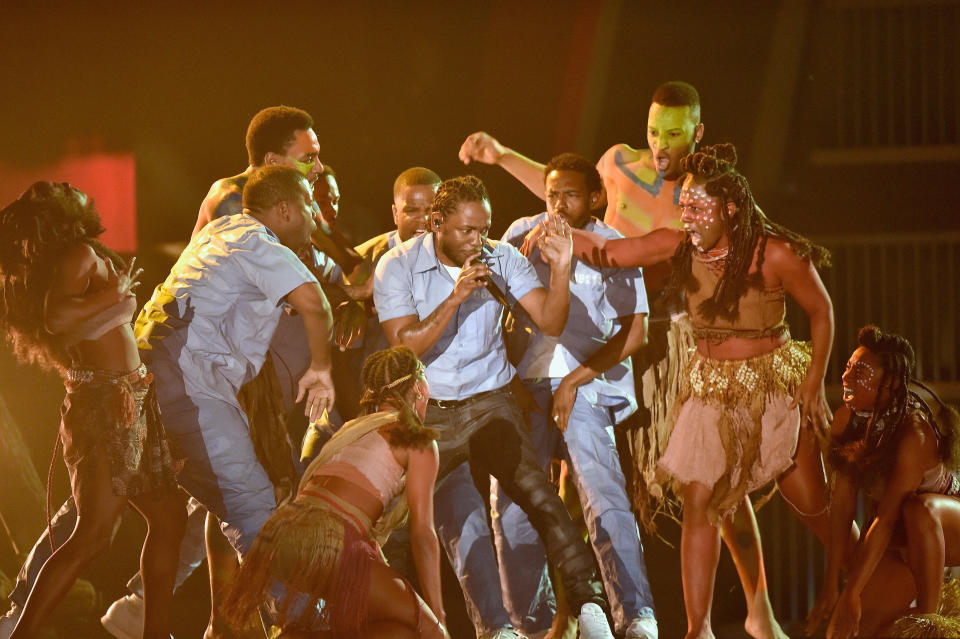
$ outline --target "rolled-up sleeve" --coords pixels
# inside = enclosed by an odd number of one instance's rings
[[[412,273],[403,256],[397,255],[391,250],[381,259],[376,267],[374,285],[374,301],[381,323],[387,320],[410,316],[418,316],[413,293]]]

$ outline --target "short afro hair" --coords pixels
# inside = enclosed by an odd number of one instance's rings
[[[438,174],[428,168],[420,167],[412,167],[402,172],[395,180],[393,187],[393,195],[395,199],[401,190],[409,186],[426,186],[439,187],[442,181]]]
[[[679,107],[686,106],[690,107],[691,114],[699,124],[700,118],[700,97],[698,92],[695,87],[688,83],[681,81],[669,81],[660,85],[655,91],[652,97],[651,102],[670,107]]]
[[[257,169],[249,178],[244,186],[242,198],[244,211],[248,210],[255,215],[265,213],[281,202],[292,202],[302,195],[304,186],[308,194],[310,190],[309,183],[304,175],[295,169],[283,166],[270,166]]]
[[[280,105],[266,108],[257,113],[250,122],[246,135],[246,142],[249,164],[256,167],[262,166],[265,162],[265,157],[268,152],[284,154],[292,143],[296,131],[309,129],[313,127],[313,118],[305,111],[298,108]]]
[[[584,175],[588,192],[592,193],[602,191],[603,187],[602,181],[596,166],[581,156],[573,153],[563,153],[552,158],[547,164],[544,169],[544,181],[551,172],[556,170],[565,171],[573,171],[578,172]]]

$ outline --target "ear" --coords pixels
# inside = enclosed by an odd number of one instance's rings
[[[277,213],[282,220],[286,222],[290,220],[290,216],[289,205],[285,200],[282,200],[277,204],[276,209]]]
[[[735,203],[731,201],[726,202],[726,208],[728,219],[733,219],[737,211],[737,207]]]
[[[694,143],[699,143],[702,139],[704,132],[704,125],[701,121],[695,128],[694,135]]]
[[[399,224],[398,215],[398,211],[395,203],[394,205],[391,205],[394,224],[397,225]]]
[[[264,159],[264,166],[274,166],[282,164],[282,156],[281,156],[274,152],[270,151],[265,154]]]
[[[441,215],[437,212],[431,212],[431,230],[435,231],[439,229],[443,222]]]
[[[590,211],[593,212],[597,210],[600,204],[602,193],[602,191],[594,191],[589,194],[588,199]]]

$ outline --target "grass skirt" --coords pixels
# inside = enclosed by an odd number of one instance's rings
[[[119,496],[133,496],[156,491],[176,490],[177,486],[176,475],[182,464],[174,460],[161,420],[153,384],[153,377],[143,365],[127,374],[87,369],[70,369],[65,382],[67,393],[61,409],[60,436],[72,486],[85,481],[86,462],[97,457],[105,457],[109,463],[113,493]]]
[[[774,350],[761,356],[739,360],[717,360],[694,352],[681,375],[674,405],[674,425],[665,451],[659,461],[658,468],[679,496],[680,485],[697,482],[714,487],[708,514],[715,524],[734,510],[748,492],[761,488],[791,466],[799,431],[799,409],[789,407],[793,393],[805,377],[810,360],[810,345],[790,340]]]
[[[369,536],[370,524],[356,508],[321,489],[309,499],[298,498],[293,502],[279,507],[261,529],[251,549],[244,559],[224,604],[224,612],[230,618],[247,618],[252,615],[275,583],[284,584],[285,592],[276,602],[279,626],[286,631],[315,631],[319,628],[330,628],[336,637],[360,637],[368,619],[367,604],[372,561],[383,562],[379,547]]]

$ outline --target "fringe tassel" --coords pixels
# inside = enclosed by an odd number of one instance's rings
[[[300,502],[293,502],[280,507],[261,529],[251,549],[243,561],[224,602],[223,612],[230,618],[247,618],[254,613],[275,580],[283,583],[288,590],[277,603],[280,624],[284,630],[315,630],[318,624],[328,624],[338,636],[358,636],[368,621],[367,592],[369,588],[371,562],[376,561],[380,550],[362,533],[329,510]],[[325,601],[322,611],[316,611],[321,600]]]
[[[629,442],[631,455],[638,465],[638,472],[634,473],[632,496],[634,509],[639,521],[647,532],[654,533],[656,529],[655,518],[662,513],[675,520],[679,518],[679,503],[668,494],[657,473],[658,462],[667,447],[674,423],[672,410],[680,387],[680,380],[687,368],[691,356],[696,346],[691,323],[686,313],[672,319],[666,338],[667,342],[666,354],[662,359],[651,364],[642,375],[642,400],[650,415],[650,425],[635,431]]]

